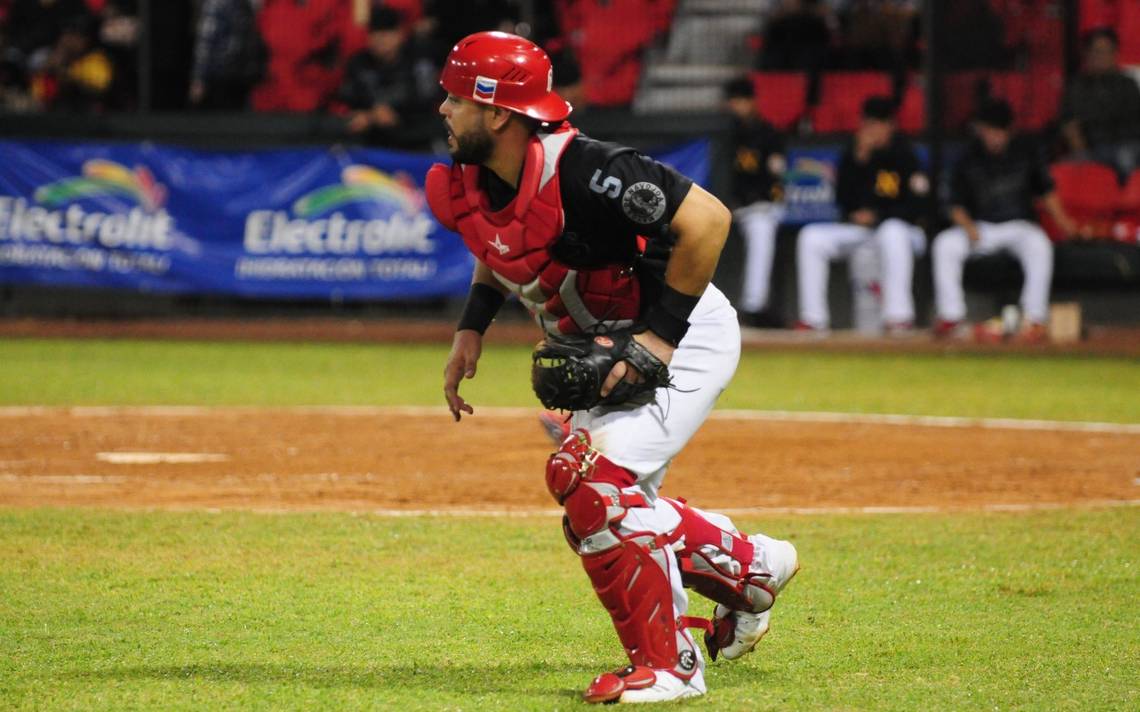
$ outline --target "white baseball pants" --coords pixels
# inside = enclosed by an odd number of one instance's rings
[[[755,203],[734,212],[743,234],[745,243],[745,259],[740,309],[746,312],[760,312],[768,306],[771,276],[777,237],[777,230],[784,213],[783,206],[771,203]]]
[[[701,426],[736,370],[740,353],[740,333],[735,310],[721,291],[710,283],[690,317],[690,328],[675,352],[669,368],[674,381],[674,389],[658,389],[656,403],[637,407],[601,407],[573,413],[571,427],[588,430],[594,447],[613,462],[633,472],[648,497],[655,498],[668,465]]]
[[[1020,298],[1022,310],[1028,320],[1042,324],[1048,321],[1049,293],[1053,268],[1053,247],[1044,231],[1035,223],[1024,219],[999,223],[978,222],[979,241],[972,245],[964,229],[957,227],[950,228],[937,235],[932,245],[932,256],[937,315],[943,320],[957,322],[966,318],[966,308],[962,278],[964,263],[970,258],[1004,251],[1010,253],[1020,262],[1024,275],[1024,281]]]
[[[912,293],[914,258],[924,252],[924,237],[921,229],[903,220],[891,218],[873,229],[849,223],[818,223],[805,226],[799,234],[797,245],[797,265],[800,320],[814,328],[827,329],[830,325],[827,291],[830,262],[848,258],[858,248],[870,243],[878,249],[882,271],[880,281],[882,292],[884,322],[898,324],[914,322],[914,301]]]

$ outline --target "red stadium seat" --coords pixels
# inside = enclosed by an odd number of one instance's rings
[[[1136,242],[1140,234],[1140,169],[1136,169],[1129,177],[1121,191],[1117,207],[1116,221],[1113,226],[1113,238],[1124,242]]]
[[[1022,129],[1036,131],[1043,128],[1056,117],[1063,90],[1063,78],[1060,71],[1042,71],[1032,73],[1006,72],[991,74],[989,78],[992,96],[1004,99],[1009,102],[1014,111],[1016,126]]]
[[[820,102],[813,113],[813,126],[816,133],[852,132],[858,125],[862,103],[868,98],[875,95],[892,95],[892,84],[889,75],[881,72],[826,73],[822,78]]]
[[[1128,4],[1128,0],[1121,4],[1116,0],[1081,0],[1079,4],[1079,29],[1082,34],[1094,28],[1115,26],[1118,18],[1118,5],[1123,4]]]
[[[799,72],[753,72],[752,78],[757,98],[758,110],[761,116],[778,128],[786,130],[793,126],[806,112],[807,82],[807,74]]]
[[[925,93],[923,88],[913,77],[904,91],[898,114],[898,126],[904,133],[913,134],[920,134],[926,129],[925,98]]]
[[[619,106],[632,102],[641,71],[641,55],[644,49],[655,37],[667,31],[672,17],[673,0],[613,0],[603,4],[585,4],[580,15],[567,14],[564,19],[571,23],[581,23],[581,31],[573,36],[581,38],[575,47],[588,102],[597,106]]]
[[[1119,61],[1126,65],[1140,65],[1140,3],[1136,0],[1122,0],[1118,6],[1119,11],[1117,31],[1120,40],[1119,55]]]
[[[1097,237],[1109,237],[1120,205],[1121,191],[1115,172],[1111,168],[1099,163],[1079,161],[1057,163],[1050,167],[1050,172],[1056,184],[1056,189],[1061,202],[1069,214],[1079,225],[1082,231]],[[1057,238],[1063,237],[1049,219],[1043,223],[1052,237]]]
[[[1118,203],[1118,210],[1123,214],[1130,214],[1140,218],[1140,168],[1131,173],[1120,193],[1120,199]]]

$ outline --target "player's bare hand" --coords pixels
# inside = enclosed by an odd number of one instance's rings
[[[972,244],[978,244],[980,240],[980,233],[978,228],[976,225],[972,225],[964,228],[969,241]]]
[[[632,383],[637,383],[643,380],[640,372],[626,361],[621,361],[612,368],[600,390],[600,394],[604,399],[623,379]],[[634,339],[652,353],[664,363],[669,365],[676,348],[649,330],[632,336]]]
[[[481,355],[482,335],[473,330],[458,330],[455,335],[451,351],[444,369],[444,395],[454,419],[457,423],[461,418],[461,413],[473,414],[473,408],[458,394],[459,384],[464,378],[471,379],[476,375],[477,363]]]
[[[875,211],[868,208],[862,208],[851,213],[850,218],[853,223],[866,227],[870,227],[874,225],[877,219]]]

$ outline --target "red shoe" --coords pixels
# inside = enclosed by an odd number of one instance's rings
[[[1006,337],[1003,324],[1000,318],[994,318],[974,325],[973,332],[975,341],[979,343],[994,344],[1005,342]]]
[[[1037,322],[1027,321],[1023,327],[1013,338],[1016,343],[1027,344],[1043,344],[1049,342],[1049,335],[1047,326]]]
[[[938,318],[932,330],[932,334],[935,339],[948,339],[957,336],[959,330],[961,326],[961,322],[956,320],[947,320]]]

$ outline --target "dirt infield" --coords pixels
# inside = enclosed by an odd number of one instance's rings
[[[530,412],[492,411],[455,425],[442,407],[437,411],[408,409],[99,408],[77,409],[0,409],[0,505],[317,510],[549,510],[554,506],[542,482],[542,465],[552,446]],[[720,417],[711,419],[673,466],[664,492],[710,508],[923,507],[965,509],[1000,506],[1127,502],[1140,498],[1140,433],[927,426],[832,422],[788,422]]]

